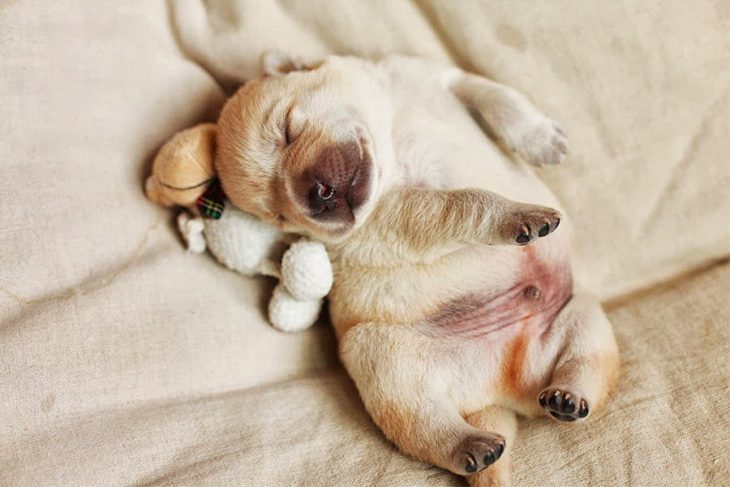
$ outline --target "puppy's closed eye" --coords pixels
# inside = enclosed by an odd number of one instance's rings
[[[296,137],[296,136],[291,128],[291,124],[287,123],[284,129],[284,142],[285,146],[289,146],[290,145],[295,141]]]
[[[289,146],[294,142],[301,132],[301,130],[297,125],[295,120],[293,120],[293,114],[296,108],[292,105],[287,111],[284,119],[282,131],[285,146]]]

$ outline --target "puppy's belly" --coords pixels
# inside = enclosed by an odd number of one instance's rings
[[[522,408],[523,404],[534,405],[528,399],[544,386],[551,373],[560,345],[550,338],[556,331],[553,326],[559,313],[572,296],[573,287],[571,270],[567,261],[546,261],[536,258],[529,248],[524,248],[525,258],[514,278],[496,287],[487,286],[483,292],[472,292],[443,303],[438,311],[428,317],[418,329],[423,334],[430,337],[435,350],[443,351],[433,357],[441,365],[437,368],[451,371],[447,380],[456,391],[460,408],[465,411],[478,409],[486,403],[497,403],[509,406],[526,415],[535,414],[530,408]]]
[[[501,288],[470,293],[443,304],[437,312],[426,319],[426,329],[430,334],[440,336],[454,336],[469,338],[495,337],[502,334],[497,332],[519,326],[531,335],[539,335],[545,332],[572,294],[572,279],[569,265],[564,263],[548,264],[533,258],[528,250],[528,263],[509,285]]]

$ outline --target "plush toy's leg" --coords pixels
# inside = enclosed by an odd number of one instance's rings
[[[279,283],[274,290],[272,297],[269,303],[269,320],[274,327],[280,330],[288,332],[300,331],[308,328],[315,323],[320,313],[322,304],[322,300],[309,300],[301,301],[294,298],[288,291],[283,283]]]
[[[204,234],[205,225],[203,219],[199,217],[195,218],[186,212],[184,211],[179,214],[177,219],[178,227],[185,242],[186,242],[188,251],[192,253],[203,253],[206,249],[206,242]]]
[[[506,440],[505,449],[499,461],[487,468],[467,478],[470,487],[505,486],[511,485],[512,460],[511,458],[517,431],[517,421],[515,413],[509,409],[497,406],[491,406],[466,416],[466,421],[473,426],[482,431],[489,431],[501,434]]]

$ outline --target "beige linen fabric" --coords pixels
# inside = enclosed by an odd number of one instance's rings
[[[164,140],[180,129],[215,118],[227,91],[255,72],[259,53],[271,46],[312,57],[333,51],[377,57],[396,51],[450,60],[518,87],[565,125],[574,149],[567,166],[542,170],[579,227],[577,255],[589,285],[607,299],[730,254],[730,165],[727,159],[730,112],[729,9],[724,2],[542,2],[280,1],[64,2],[16,1],[0,5],[0,485],[234,484],[243,485],[461,485],[461,479],[398,454],[371,423],[336,358],[334,338],[324,323],[294,336],[277,332],[265,323],[262,313],[272,282],[238,277],[204,256],[185,255],[170,213],[145,201],[141,188],[151,157]],[[585,425],[557,425],[545,420],[525,421],[517,446],[517,485],[721,485],[729,483],[728,437],[730,264],[608,303],[623,354],[623,379],[611,405]]]

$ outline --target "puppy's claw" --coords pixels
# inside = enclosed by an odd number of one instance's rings
[[[575,403],[572,396],[568,391],[563,396],[563,403],[562,408],[565,414],[569,414],[569,415],[574,413],[576,408]]]
[[[580,418],[584,418],[589,414],[589,410],[588,403],[583,399],[580,400],[580,405],[578,411],[578,417]]]
[[[562,396],[560,391],[556,391],[551,395],[549,397],[548,402],[548,406],[555,411],[559,411],[562,412],[561,405],[562,407]]]
[[[533,239],[531,236],[530,226],[524,225],[516,239],[517,244],[525,244],[529,243]]]
[[[471,454],[467,454],[467,463],[465,467],[466,472],[469,473],[473,473],[477,471],[478,467],[478,465],[475,459]]]

